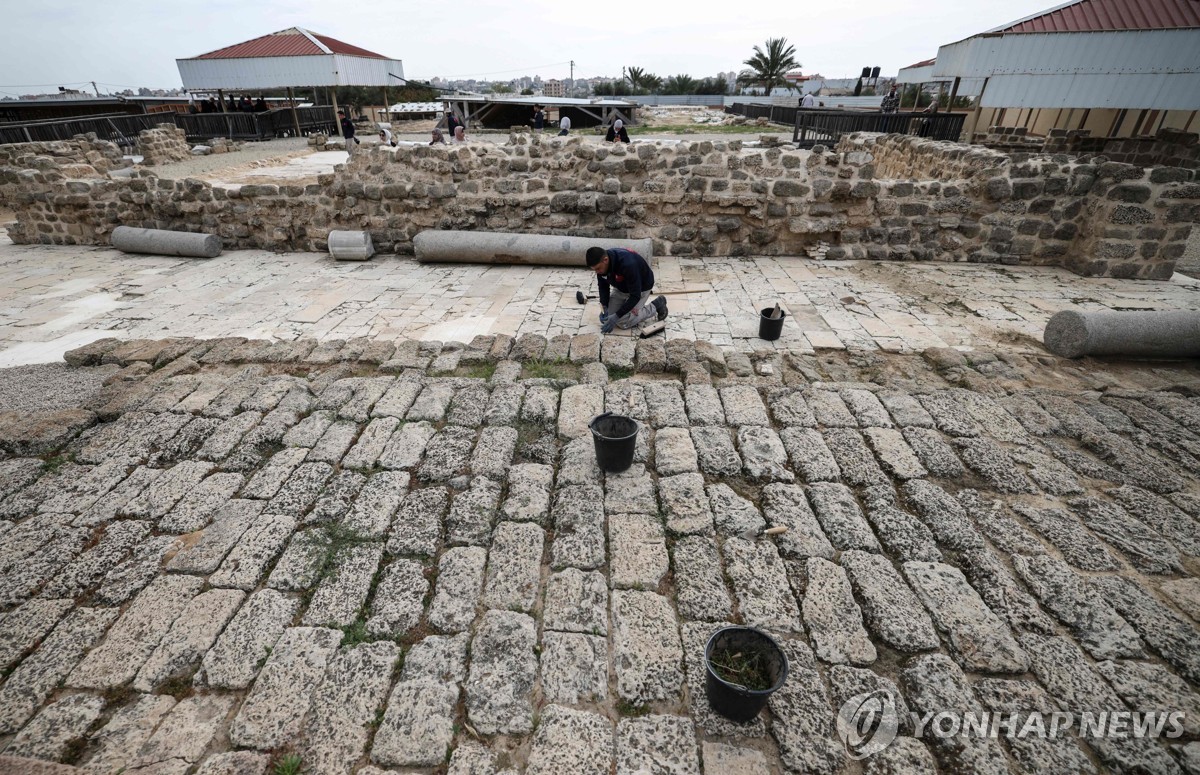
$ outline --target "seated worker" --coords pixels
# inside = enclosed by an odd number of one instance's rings
[[[653,318],[664,320],[667,315],[667,303],[665,297],[660,295],[651,302],[647,304],[654,282],[654,274],[645,259],[635,252],[621,248],[607,249],[592,246],[586,253],[586,265],[598,275],[599,298],[601,305],[600,321],[602,333],[610,333],[616,328],[628,329],[636,327]]]
[[[457,124],[454,129],[453,142],[458,143],[464,143],[468,141],[465,134],[465,127],[461,124]]]
[[[441,130],[435,127],[432,131],[432,138],[429,145],[442,144],[446,144],[445,138]]]
[[[630,139],[622,120],[618,119],[609,127],[605,140],[607,142],[617,142],[630,143]]]

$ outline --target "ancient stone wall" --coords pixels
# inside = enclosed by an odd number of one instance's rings
[[[1065,266],[1081,274],[1166,279],[1172,274],[1175,261],[1183,254],[1192,225],[1200,219],[1200,188],[1192,171],[1170,167],[1147,168],[1089,157],[1006,155],[991,149],[896,135],[854,135],[843,139],[838,149],[848,153],[867,152],[874,158],[876,176],[944,180],[956,195],[959,212],[978,225],[977,243],[967,254],[971,261]]]
[[[518,132],[505,145],[362,147],[350,163],[310,185],[247,185],[228,190],[197,180],[166,180],[144,169],[129,179],[76,179],[61,169],[0,170],[0,187],[16,205],[18,223],[9,231],[16,242],[105,244],[116,225],[218,233],[227,248],[324,251],[332,229],[366,229],[380,251],[411,252],[413,236],[427,228],[577,235],[600,238],[653,238],[657,255],[801,255],[824,243],[829,259],[980,261],[1063,265],[1091,274],[1167,278],[1200,206],[1200,186],[1191,182],[1192,172],[1037,158],[1021,161],[989,149],[904,136],[850,135],[835,150],[796,151],[788,147],[745,147],[741,141],[663,143],[599,146],[579,138],[546,138]]]
[[[129,166],[133,163],[124,158],[119,147],[114,143],[99,139],[93,134],[75,136],[72,140],[6,144],[0,144],[0,168],[30,169],[61,172],[71,177],[93,177],[104,174],[113,169]],[[78,170],[73,165],[81,165]]]
[[[191,152],[184,130],[172,124],[160,124],[154,128],[143,130],[138,135],[137,152],[143,156],[143,165],[152,166],[181,161],[191,157]]]
[[[1101,153],[1110,160],[1142,166],[1165,166],[1180,167],[1192,170],[1200,170],[1200,134],[1166,129],[1159,131],[1155,138],[1123,139],[1106,141]]]
[[[1046,137],[1029,135],[1027,128],[992,126],[985,132],[974,133],[972,143],[1008,154],[1026,153],[1033,154],[1067,154],[1073,156],[1095,155],[1104,156],[1105,160],[1147,167],[1162,166],[1200,170],[1200,136],[1194,133],[1162,128],[1153,138],[1116,138],[1092,137],[1088,130],[1051,129]]]

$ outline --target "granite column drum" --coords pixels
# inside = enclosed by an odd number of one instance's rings
[[[617,239],[464,231],[422,231],[414,239],[414,248],[417,259],[424,263],[472,263],[584,267],[584,255],[589,247],[623,248],[636,252],[652,264],[653,241],[649,239]]]
[[[1200,358],[1200,311],[1083,312],[1067,309],[1054,315],[1047,323],[1043,338],[1045,346],[1053,353],[1065,357],[1120,355],[1149,358]]]
[[[169,231],[122,226],[118,226],[112,231],[111,242],[113,247],[123,252],[186,257],[213,258],[221,255],[222,247],[220,238],[214,234]]]
[[[343,260],[363,261],[371,258],[374,253],[373,243],[369,232],[365,231],[333,230],[329,233],[328,242],[330,254],[336,259]]]

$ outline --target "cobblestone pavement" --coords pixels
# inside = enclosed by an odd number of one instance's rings
[[[55,361],[68,349],[102,337],[229,336],[282,339],[408,338],[467,341],[477,334],[573,334],[598,332],[598,306],[577,306],[575,292],[595,287],[585,269],[422,265],[407,257],[379,256],[366,263],[341,263],[322,255],[238,251],[207,261],[126,255],[106,249],[14,245],[0,236],[0,366]],[[780,301],[789,314],[776,347],[787,351],[867,346],[893,352],[919,352],[930,346],[1038,351],[1045,322],[1058,309],[1200,309],[1200,282],[1177,274],[1172,282],[1080,278],[1063,270],[993,266],[814,261],[798,258],[719,259],[659,258],[655,267],[658,289],[711,289],[705,293],[671,296],[668,338],[687,337],[747,351],[767,344],[758,339],[758,310]]]
[[[765,349],[750,354],[688,340],[481,335],[466,345],[372,339],[98,341],[67,355],[73,369],[107,368],[104,386],[75,408],[0,417],[0,754],[76,764],[88,773],[259,773],[289,754],[312,773],[664,773],[1197,772],[1200,667],[1200,376],[1194,366],[1102,367],[1002,353],[929,350],[922,358],[864,349],[818,355]],[[903,724],[897,742],[862,763],[851,762],[835,734],[835,712],[848,697],[880,688],[914,713],[953,710],[1185,711],[1183,739],[941,739]],[[705,701],[703,643],[725,622],[763,627],[779,640],[791,661],[788,680],[757,719],[740,725],[719,718]],[[587,422],[605,409],[634,416],[642,424],[632,469],[607,476],[597,468]]]

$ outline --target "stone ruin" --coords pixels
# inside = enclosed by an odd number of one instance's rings
[[[1063,266],[1084,275],[1169,279],[1200,211],[1200,187],[1194,171],[1178,167],[1143,167],[1095,157],[1009,155],[985,148],[899,135],[852,134],[833,150],[817,147],[811,152],[741,142],[640,142],[633,145],[597,146],[579,137],[561,138],[515,133],[505,145],[362,147],[351,161],[309,185],[248,185],[227,189],[194,179],[170,180],[141,169],[128,179],[111,179],[70,166],[0,167],[0,195],[12,202],[18,219],[10,234],[18,243],[105,244],[116,225],[217,233],[227,248],[325,251],[331,229],[367,230],[380,252],[411,253],[413,236],[426,229],[456,229],[616,238],[653,238],[657,255],[706,256],[803,255],[820,246],[828,259],[964,261]]]
[[[185,160],[191,156],[191,147],[187,142],[184,130],[172,124],[163,123],[154,128],[141,131],[138,136],[137,151],[143,158],[142,164],[148,166],[162,165]]]
[[[1200,170],[1200,134],[1162,128],[1153,138],[1117,138],[1093,137],[1089,130],[1051,129],[1045,137],[1030,134],[1027,128],[992,126],[985,132],[978,132],[973,135],[973,143],[1010,154],[1032,154],[1103,155],[1107,160],[1147,167],[1161,166],[1180,167],[1192,170]]]

